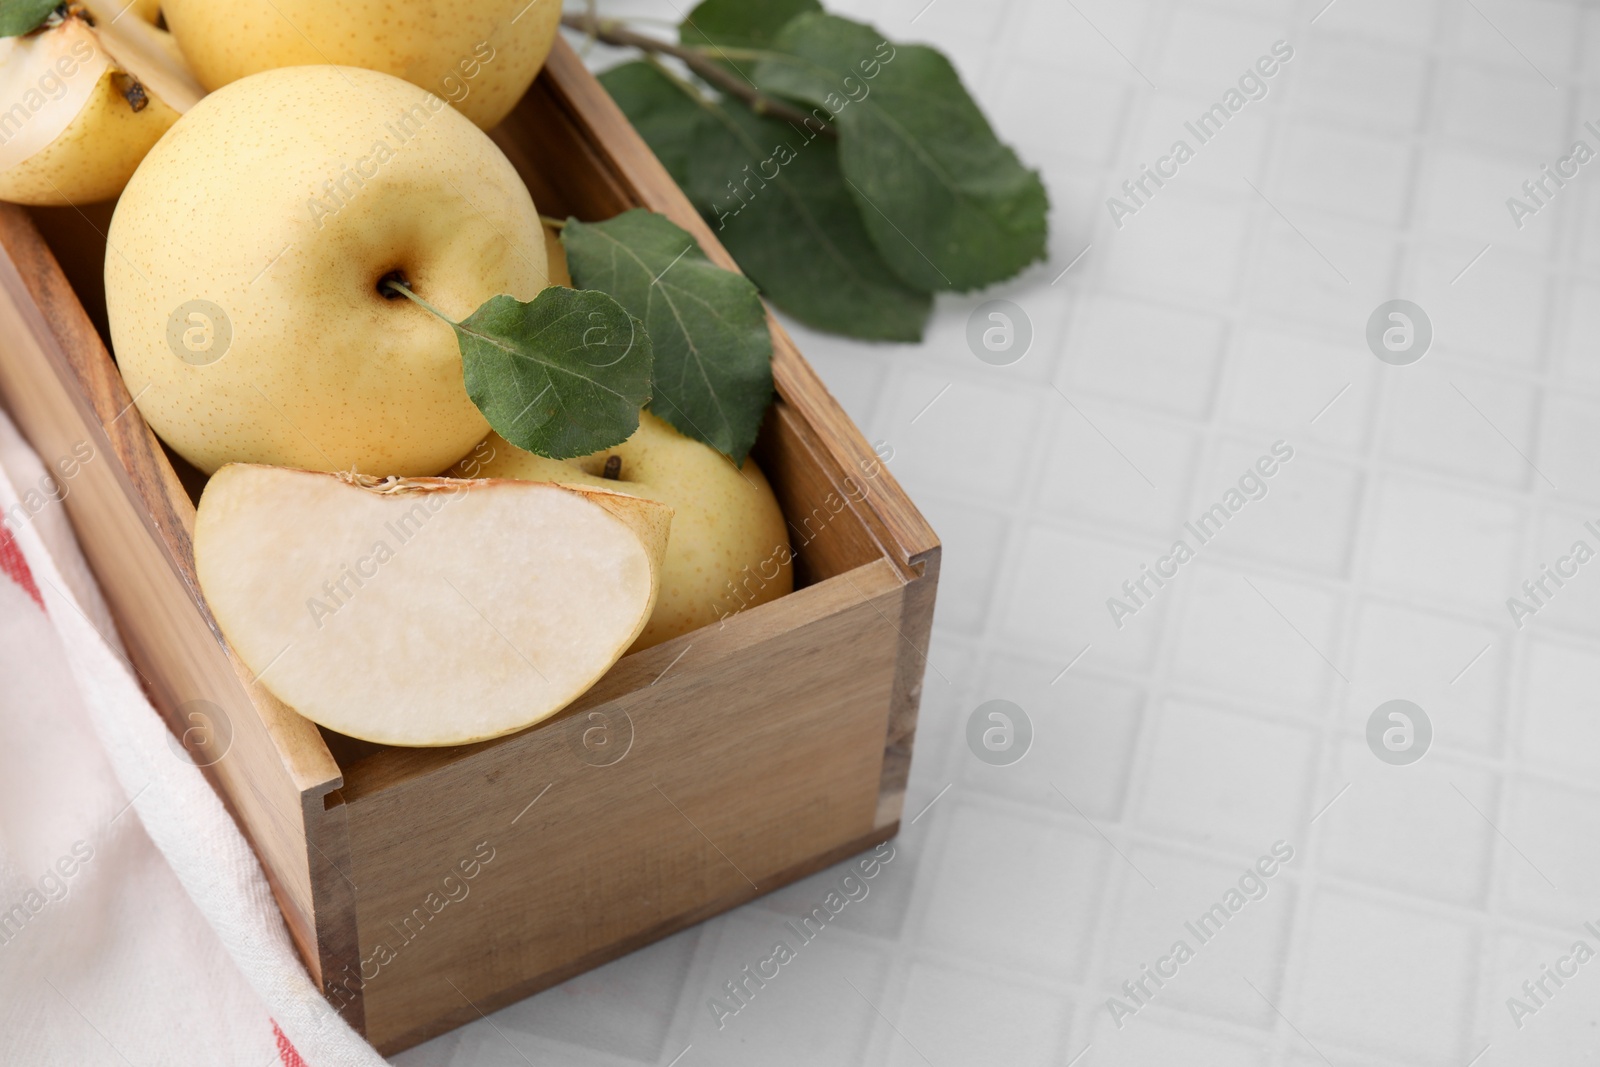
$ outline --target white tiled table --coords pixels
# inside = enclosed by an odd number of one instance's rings
[[[1150,1065],[1490,1067],[1595,1063],[1600,1051],[1600,960],[1587,963],[1517,1028],[1506,1002],[1581,939],[1600,948],[1600,819],[1600,560],[1585,567],[1518,632],[1504,603],[1578,537],[1600,508],[1600,161],[1587,167],[1519,232],[1504,201],[1565,151],[1600,107],[1600,9],[1571,0],[1162,0],[835,0],[829,7],[948,51],[1005,137],[1044,173],[1053,197],[1051,261],[992,294],[943,299],[925,345],[875,348],[795,330],[802,347],[923,508],[945,541],[944,569],[908,808],[895,859],[841,917],[719,1032],[706,1001],[827,892],[825,873],[395,1058],[405,1067],[515,1065]],[[1103,203],[1281,38],[1295,58],[1139,213],[1115,228]],[[1280,438],[1296,457],[1119,632],[1104,603]],[[1417,301],[1435,324],[1433,350],[1413,367],[1380,364],[1364,342],[1368,315],[1395,296]],[[968,714],[992,697],[1017,701],[1035,724],[1032,752],[1009,768],[982,764],[964,742]],[[1037,332],[1029,355],[1007,368],[980,363],[964,341],[968,314],[994,296],[1022,306]],[[1401,768],[1379,761],[1365,742],[1367,716],[1392,697],[1421,704],[1437,731],[1426,758]],[[1295,856],[1205,945],[1187,930],[1277,840],[1293,843]],[[1105,1002],[1183,937],[1196,955],[1119,1029]],[[629,0],[604,10],[676,18],[673,0]]]

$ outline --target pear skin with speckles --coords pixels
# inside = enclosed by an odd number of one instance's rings
[[[338,64],[377,70],[405,79],[446,100],[485,130],[498,124],[527,90],[546,59],[557,34],[561,12],[561,0],[408,0],[404,3],[376,0],[164,0],[162,7],[168,25],[201,82],[211,91],[263,70],[299,65]]]

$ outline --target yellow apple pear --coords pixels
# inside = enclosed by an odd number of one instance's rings
[[[499,123],[526,91],[546,59],[558,31],[561,0],[413,0],[403,3],[373,0],[166,0],[161,6],[168,25],[201,82],[213,91],[238,79],[265,70],[296,65],[337,64],[379,70],[407,80],[443,98],[486,130]]]
[[[381,288],[385,278],[402,277],[415,292],[459,322],[497,293],[531,301],[546,285],[546,253],[539,215],[519,175],[487,135],[428,92],[388,74],[348,67],[300,66],[271,70],[237,81],[203,99],[156,145],[125,190],[111,223],[106,262],[107,305],[114,352],[132,397],[155,432],[204,473],[235,461],[402,476],[437,474],[487,435],[488,424],[467,394],[454,331],[422,308]]]
[[[790,592],[793,587],[792,557],[784,518],[771,488],[753,459],[747,459],[742,469],[710,447],[681,434],[650,412],[642,411],[638,430],[622,445],[584,458],[560,462],[528,453],[493,435],[474,453],[472,471],[480,476],[603,487],[671,505],[673,517],[656,608],[632,650],[647,648]]]

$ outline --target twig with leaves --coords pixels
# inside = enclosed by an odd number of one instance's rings
[[[685,17],[674,42],[591,12],[564,16],[565,25],[614,47],[633,48],[644,55],[602,73],[602,82],[748,275],[772,303],[809,326],[866,340],[920,340],[937,292],[978,290],[1014,276],[1046,254],[1048,200],[1042,182],[996,135],[946,57],[931,47],[893,43],[870,25],[828,14],[817,0],[704,0]]]

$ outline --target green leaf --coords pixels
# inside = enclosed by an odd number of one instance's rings
[[[943,54],[925,46],[891,45],[869,25],[825,14],[809,14],[789,22],[772,46],[779,52],[756,63],[754,78],[764,91],[801,100],[833,113],[840,136],[840,164],[874,243],[902,280],[919,289],[971,290],[1005,280],[1045,254],[1047,196],[1038,174],[1023,167],[1014,152],[1000,142]]]
[[[661,216],[638,208],[604,222],[586,224],[570,218],[561,233],[575,284],[607,291],[644,324],[652,339],[654,354],[654,395],[650,410],[685,434],[708,444],[741,464],[752,447],[773,392],[770,332],[757,290],[747,278],[712,264],[691,235]]]
[[[40,26],[45,20],[60,4],[62,0],[0,0],[0,37],[20,36],[28,33]]]
[[[649,62],[637,61],[611,68],[598,76],[601,82],[680,187],[687,186],[691,133],[702,118],[702,109],[663,73]]]
[[[462,355],[467,392],[496,432],[517,447],[554,459],[577,458],[621,443],[637,430],[639,409],[651,399],[652,345],[644,326],[606,293],[549,287],[528,303],[503,294],[493,297],[455,327]]]
[[[765,49],[769,47],[786,24],[802,14],[820,13],[823,9],[818,0],[704,0],[687,17],[679,29],[681,43],[690,46],[718,45],[731,48]]]
[[[718,236],[751,277],[779,307],[812,327],[870,340],[919,340],[932,303],[929,296],[905,286],[889,269],[871,242],[839,170],[837,145],[777,120],[765,119],[736,104],[701,106],[653,65],[641,62],[611,69],[600,78],[658,157],[718,230]],[[745,165],[755,173],[779,145],[787,145],[795,157],[770,184],[757,174],[751,186],[773,188],[744,209],[727,183],[746,180]]]
[[[696,130],[690,158],[688,191],[721,241],[774,304],[811,327],[869,340],[919,341],[932,307],[932,295],[905,286],[884,262],[871,241],[840,170],[836,142],[732,103],[711,108]]]

